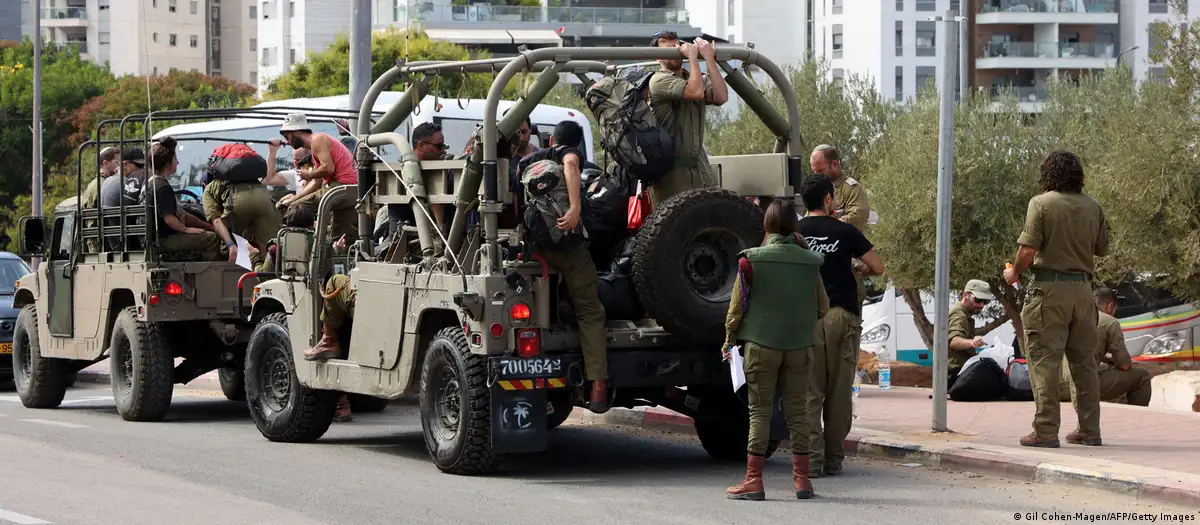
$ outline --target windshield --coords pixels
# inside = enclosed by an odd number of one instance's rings
[[[16,281],[31,271],[24,261],[20,259],[6,259],[0,259],[0,295],[11,295],[15,294],[15,289]]]

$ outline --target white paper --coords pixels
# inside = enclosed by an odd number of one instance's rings
[[[233,236],[236,244],[237,254],[237,258],[236,263],[248,270],[253,270],[250,259],[249,248],[248,241],[244,238],[235,234]]]
[[[990,359],[996,362],[1002,369],[1006,369],[1010,359],[1014,356],[1015,352],[1014,348],[1010,345],[1001,342],[997,337],[993,336],[991,344],[980,349],[977,354],[969,359],[960,370],[960,375],[964,373],[969,367],[977,362],[981,359]]]
[[[741,346],[734,346],[729,351],[731,356],[730,361],[730,366],[733,389],[736,393],[746,382],[743,361],[740,351]]]

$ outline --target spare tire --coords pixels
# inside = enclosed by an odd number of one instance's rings
[[[751,201],[734,192],[718,188],[700,188],[683,192],[656,206],[637,235],[633,269],[637,292],[648,312],[664,329],[694,344],[715,346],[721,344],[725,336],[725,323],[731,292],[737,276],[737,256],[742,250],[759,245],[763,238],[763,211]]]

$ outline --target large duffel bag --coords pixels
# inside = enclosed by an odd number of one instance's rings
[[[215,149],[208,162],[209,173],[211,178],[224,180],[230,182],[257,182],[268,174],[266,160],[246,144],[235,143],[223,145]]]
[[[597,290],[599,298],[605,310],[606,318],[610,320],[619,320],[636,321],[644,318],[644,309],[635,289],[633,279],[630,275],[620,275],[606,272],[598,273]]]
[[[1006,373],[994,359],[981,359],[962,371],[948,392],[950,399],[954,401],[992,401],[1001,399],[1005,394],[1007,387]]]
[[[1022,358],[1012,358],[1009,363],[1006,372],[1006,386],[1005,399],[1012,401],[1034,401],[1031,383],[1030,371],[1026,359]]]

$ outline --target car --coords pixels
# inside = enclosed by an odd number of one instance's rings
[[[13,302],[17,280],[32,271],[23,259],[11,252],[0,252],[0,383],[4,383],[12,379],[12,340],[16,319],[20,309],[13,308]]]

